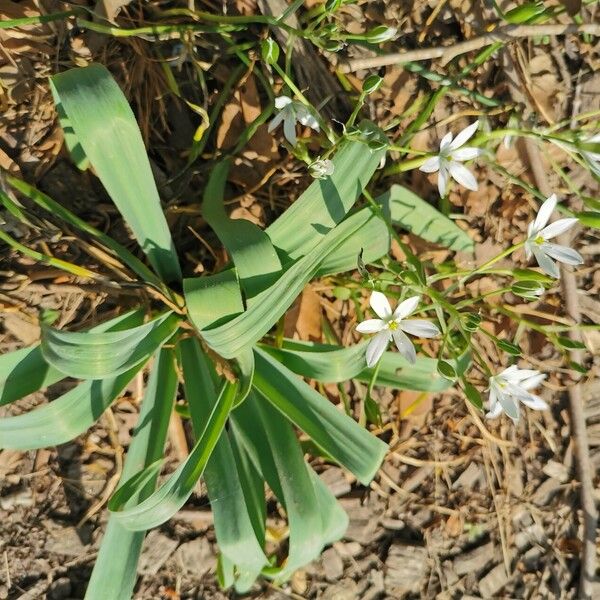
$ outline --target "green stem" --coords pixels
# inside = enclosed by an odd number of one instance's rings
[[[473,276],[481,274],[486,271],[486,269],[507,256],[508,256],[525,245],[525,240],[508,248],[489,260],[466,276],[460,283],[463,284]]]

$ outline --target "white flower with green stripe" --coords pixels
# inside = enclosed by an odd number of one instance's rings
[[[485,415],[489,418],[496,418],[504,411],[513,421],[518,422],[520,414],[520,403],[534,410],[545,410],[549,408],[547,404],[543,399],[528,391],[539,386],[546,377],[546,375],[536,370],[520,369],[513,365],[489,379],[489,397],[488,402],[489,412]]]
[[[372,367],[377,364],[389,343],[393,340],[398,350],[406,360],[412,364],[416,363],[416,352],[413,344],[405,333],[422,338],[431,338],[440,334],[438,327],[429,321],[417,319],[405,319],[415,311],[419,303],[420,297],[416,296],[407,299],[400,303],[393,312],[388,300],[384,294],[374,290],[370,297],[370,305],[372,309],[379,318],[375,319],[368,319],[358,324],[355,329],[361,334],[375,334],[367,346],[366,356],[367,366]]]
[[[557,204],[557,198],[554,193],[543,203],[535,219],[528,227],[528,236],[525,242],[525,251],[528,261],[534,256],[542,270],[550,276],[556,278],[560,278],[560,271],[554,260],[573,266],[583,264],[583,258],[577,251],[569,247],[552,243],[547,241],[571,229],[577,222],[577,218],[570,218],[560,219],[548,225],[547,224]]]

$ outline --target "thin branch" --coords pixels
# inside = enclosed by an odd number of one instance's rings
[[[377,68],[390,65],[440,58],[443,66],[459,55],[474,51],[497,42],[507,42],[511,40],[530,37],[552,35],[587,34],[600,37],[600,23],[579,25],[572,24],[516,25],[507,25],[485,34],[447,47],[442,46],[418,49],[372,57],[346,60],[338,60],[337,66],[342,72],[346,73],[368,68]]]

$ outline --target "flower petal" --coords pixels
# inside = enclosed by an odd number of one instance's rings
[[[386,322],[380,319],[368,319],[358,324],[355,328],[359,333],[366,334],[377,333],[381,331],[386,327]]]
[[[404,301],[399,304],[394,311],[393,315],[393,319],[396,320],[402,319],[410,315],[416,309],[418,305],[420,300],[420,296],[414,296],[404,300]]]
[[[281,110],[293,102],[291,98],[287,96],[282,96],[275,98],[274,104],[277,109]]]
[[[584,261],[582,256],[575,250],[566,246],[563,246],[551,243],[545,243],[540,246],[541,250],[549,256],[563,263],[568,264],[573,266],[583,264]]]
[[[524,390],[528,390],[533,389],[539,386],[546,378],[546,374],[540,373],[535,372],[536,374],[527,378],[522,381],[521,386]]]
[[[476,158],[482,154],[482,150],[478,148],[472,147],[466,147],[455,150],[450,153],[450,158],[456,161],[465,161],[470,160]]]
[[[511,395],[504,393],[498,393],[498,400],[504,411],[510,418],[516,421],[518,420],[520,414],[518,401]]]
[[[386,349],[390,338],[389,330],[385,330],[378,333],[372,338],[367,347],[366,354],[367,367],[374,367],[379,360]]]
[[[558,201],[556,194],[552,194],[549,198],[547,198],[541,206],[534,222],[533,229],[532,233],[536,233],[541,231],[545,227],[549,220],[555,208]]]
[[[295,118],[291,115],[287,115],[284,119],[284,123],[283,127],[284,131],[284,135],[287,141],[294,147],[296,146],[297,140],[295,128]]]
[[[531,241],[527,240],[525,243],[524,247],[526,259],[528,261],[532,260],[531,259],[533,254],[532,249],[533,244]]]
[[[316,131],[319,131],[319,124],[317,120],[305,106],[302,105],[297,108],[296,114],[296,118],[303,126],[307,126]]]
[[[575,225],[579,220],[575,218],[566,218],[564,219],[560,219],[554,222],[542,229],[539,233],[540,236],[547,240],[555,237],[567,231]]]
[[[560,274],[559,269],[555,263],[543,252],[539,246],[533,245],[532,250],[538,264],[544,272],[548,275],[557,279],[560,278]]]
[[[430,173],[438,171],[440,167],[440,160],[439,156],[432,156],[425,161],[419,168],[419,170],[426,173]]]
[[[529,394],[525,397],[521,398],[521,401],[527,406],[532,409],[537,410],[545,410],[550,409],[548,405],[543,399],[536,395],[532,394]]]
[[[496,403],[486,414],[486,418],[490,419],[494,419],[500,416],[500,415],[503,411],[502,405],[500,403]]]
[[[440,335],[440,332],[437,326],[432,322],[424,320],[415,319],[413,320],[405,320],[401,321],[399,327],[405,332],[418,337],[425,338],[431,338]]]
[[[409,363],[414,364],[416,361],[416,351],[410,339],[399,329],[392,332],[392,336],[397,348],[400,353]]]
[[[465,166],[458,162],[450,161],[448,166],[450,173],[454,180],[468,189],[474,191],[478,191],[478,185],[474,176]]]
[[[512,365],[506,369],[499,374],[502,378],[512,383],[518,384],[524,380],[531,377],[538,375],[540,371],[529,369],[519,369],[516,365]]]
[[[474,135],[477,130],[479,123],[476,121],[458,133],[450,145],[451,150],[455,150],[462,146]]]
[[[447,187],[449,176],[447,168],[445,161],[440,161],[440,165],[437,183],[438,185],[438,190],[441,198],[445,198]]]
[[[285,116],[285,112],[280,112],[271,120],[268,126],[268,131],[269,133],[276,129],[283,120]]]
[[[378,317],[385,320],[389,320],[392,315],[392,312],[390,304],[388,300],[384,294],[378,291],[372,291],[369,302],[371,307]]]
[[[453,134],[450,132],[446,133],[440,142],[440,152],[442,152],[445,150],[449,149],[453,138]]]

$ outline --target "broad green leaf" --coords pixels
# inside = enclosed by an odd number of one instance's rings
[[[265,568],[264,574],[280,582],[289,578],[294,571],[318,557],[324,545],[333,541],[332,534],[339,533],[339,527],[332,527],[331,517],[340,515],[330,504],[337,504],[334,497],[321,487],[317,491],[314,479],[304,460],[301,448],[291,425],[276,410],[260,399],[250,395],[246,403],[234,412],[234,421],[245,445],[263,476],[285,509],[289,525],[289,553],[282,566]]]
[[[337,225],[342,221],[370,180],[386,149],[371,150],[364,141],[346,141],[333,159],[334,169],[333,175],[325,180],[316,180],[309,187],[276,221],[267,228],[267,232],[274,246],[282,252],[288,260],[295,260],[305,255]],[[363,122],[361,128],[365,135],[387,142],[385,134],[370,122]]]
[[[213,350],[225,358],[232,358],[241,354],[267,333],[293,302],[306,284],[316,273],[322,260],[349,236],[356,231],[360,224],[355,221],[347,221],[337,226],[318,243],[308,254],[291,265],[273,285],[256,296],[253,308],[219,326],[201,329],[201,336]],[[196,327],[200,328],[196,313],[193,294],[189,292],[189,284],[187,279],[183,286],[187,290],[186,297],[190,318]]]
[[[236,590],[240,593],[247,591],[268,561],[257,537],[247,509],[233,451],[227,433],[223,431],[206,465],[204,476],[213,513],[215,530],[220,551],[236,569]],[[216,374],[210,362],[201,350],[199,342],[193,338],[188,338],[180,342],[180,360],[184,377],[185,395],[189,406],[196,437],[201,437],[204,425],[209,419],[218,397],[214,383]]]
[[[318,269],[317,276],[321,276],[355,270],[357,266],[357,257],[359,250],[363,248],[363,259],[365,263],[371,263],[387,254],[390,248],[390,234],[386,223],[367,206],[347,218],[345,222],[355,222],[360,224],[356,231],[324,258]]]
[[[61,106],[76,138],[104,186],[134,234],[159,276],[168,282],[181,279],[181,273],[176,251],[160,204],[160,200],[140,132],[133,113],[124,95],[106,68],[98,63],[82,68],[73,69],[53,76],[50,81],[55,103]]]
[[[40,346],[36,345],[25,348],[0,356],[0,405],[8,404],[29,394],[49,386],[65,378],[65,374],[52,366],[44,359]],[[88,329],[89,332],[96,332],[115,331],[123,328],[132,327],[141,323],[142,315],[138,310],[124,314]]]
[[[141,503],[131,506],[130,499],[132,491],[136,490],[139,486],[126,483],[114,494],[109,504],[109,508],[117,520],[125,527],[134,531],[145,530],[159,525],[171,518],[183,505],[192,492],[203,472],[213,450],[222,432],[238,391],[238,385],[225,382],[206,423],[187,459],[175,470],[161,487]],[[139,481],[143,481],[143,474],[138,474]],[[154,470],[152,465],[148,470]]]
[[[339,346],[284,339],[282,348],[264,345],[260,347],[294,372],[305,377],[328,383],[341,382],[354,378],[370,383],[374,369],[366,368],[365,353],[368,340],[345,348]],[[398,389],[408,389],[420,391],[443,391],[451,386],[452,382],[440,375],[437,369],[437,360],[428,357],[418,356],[415,364],[409,364],[398,352],[385,352],[378,370],[376,384]],[[448,361],[458,373],[463,373],[470,360],[470,356],[466,355],[458,361]]]
[[[261,395],[301,429],[321,448],[335,460],[354,474],[360,482],[366,485],[371,481],[380,465],[388,446],[364,429],[301,379],[264,351],[257,348],[255,352],[256,368],[253,386]]]
[[[100,380],[90,380],[82,382],[73,389],[51,402],[21,415],[0,419],[0,448],[27,450],[57,445],[68,442],[88,429],[121,393],[143,364],[137,366],[121,374],[117,377]]]
[[[200,330],[210,326],[216,326],[226,322],[240,314],[244,311],[244,307],[236,269],[230,269],[208,276],[183,279],[183,286],[189,315],[196,328]]]
[[[22,349],[0,356],[0,405],[8,404],[29,394],[53,384],[63,379],[65,375],[47,363],[44,359],[40,347],[36,345]]]
[[[226,159],[218,163],[212,170],[204,195],[202,210],[203,215],[207,222],[213,229],[223,244],[230,256],[237,270],[241,285],[246,294],[247,299],[251,298],[271,284],[281,270],[281,264],[278,256],[267,234],[254,224],[244,219],[231,219],[226,213],[223,203],[223,197],[225,184],[230,165],[230,160]]]
[[[164,349],[157,354],[157,359],[152,368],[141,406],[139,418],[125,460],[121,481],[126,481],[140,471],[163,457],[163,451],[177,383],[173,351]],[[112,515],[107,526],[85,595],[85,600],[127,600],[132,597],[137,575],[137,565],[145,535],[143,531],[132,532],[124,528]],[[142,501],[152,493],[156,479],[150,481],[137,495],[131,498],[132,503]]]
[[[139,326],[120,331],[102,332],[65,332],[42,324],[42,336],[41,347],[45,360],[54,367],[69,376],[84,379],[95,379],[114,376],[124,372],[147,360],[176,330],[179,317],[167,312]]]
[[[434,207],[409,190],[399,185],[393,185],[390,190],[378,198],[376,202],[389,207],[392,222],[404,228],[427,241],[444,246],[453,250],[473,250],[474,244],[470,237],[451,220],[442,214]]]

